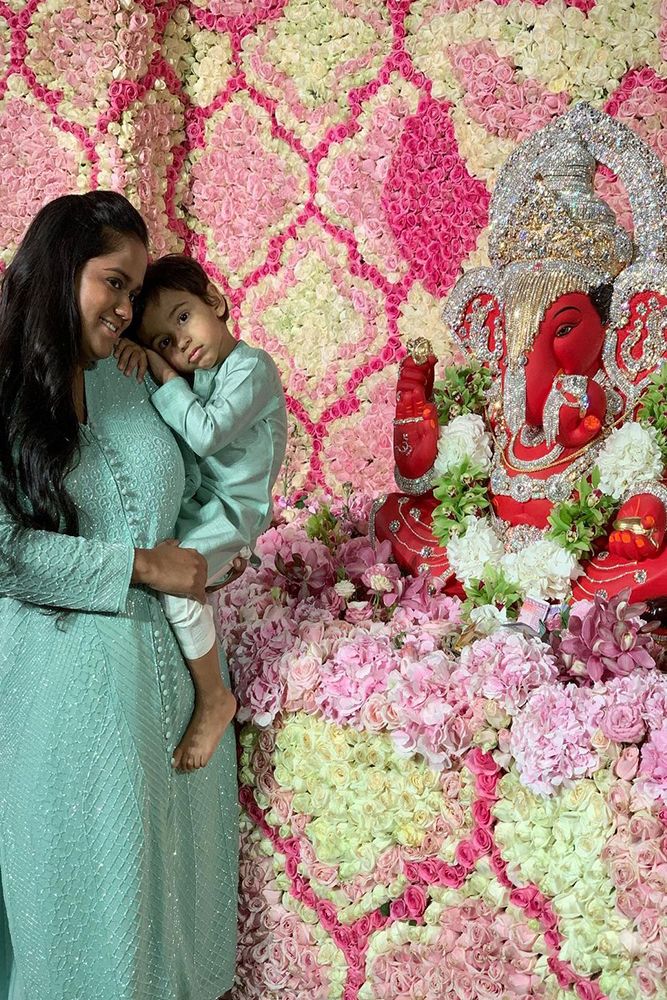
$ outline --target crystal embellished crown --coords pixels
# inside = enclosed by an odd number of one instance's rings
[[[522,142],[510,156],[498,175],[491,202],[489,250],[492,266],[466,271],[448,297],[443,318],[464,349],[471,349],[482,361],[493,361],[499,349],[483,345],[483,331],[468,333],[461,325],[464,312],[480,293],[493,295],[503,308],[508,362],[514,366],[529,346],[544,309],[555,296],[574,291],[588,292],[597,285],[613,281],[610,328],[625,321],[630,297],[635,290],[650,287],[667,291],[667,179],[661,161],[631,128],[582,102]],[[634,224],[634,242],[618,223],[611,209],[594,191],[595,164],[604,164],[619,178],[629,198]]]
[[[493,212],[489,244],[490,257],[495,264],[500,265],[535,262],[549,260],[576,261],[613,278],[632,261],[634,249],[631,238],[617,222],[614,214],[607,204],[594,193],[595,159],[575,135],[563,130],[554,134],[552,143],[532,164],[532,183],[525,187],[518,200],[514,202],[509,216],[496,216]]]

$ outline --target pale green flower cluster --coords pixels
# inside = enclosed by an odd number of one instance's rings
[[[416,846],[421,843],[427,830],[443,810],[443,798],[438,786],[438,776],[422,761],[399,758],[390,739],[384,735],[370,735],[343,728],[306,714],[299,713],[287,718],[277,737],[274,778],[283,788],[294,792],[293,807],[296,812],[313,817],[306,831],[320,862],[339,866],[340,877],[345,880],[361,873],[371,874],[381,851],[396,845]]]
[[[457,103],[463,99],[463,90],[453,74],[448,55],[449,48],[476,41],[489,41],[500,56],[510,58],[524,78],[534,78],[555,94],[566,90],[574,100],[585,100],[599,107],[617,87],[629,69],[648,65],[664,75],[665,69],[658,42],[659,8],[652,0],[606,0],[586,14],[560,0],[539,7],[516,0],[502,6],[486,0],[462,10],[437,12],[439,5],[433,0],[418,0],[412,6],[407,22],[409,34],[407,46],[419,68],[434,81],[434,96],[444,96]]]
[[[184,91],[195,105],[202,107],[211,103],[218,93],[222,92],[235,71],[229,35],[212,32],[199,27],[186,6],[178,5],[165,29],[162,49],[166,58],[183,83]]]
[[[513,768],[500,782],[501,797],[494,807],[496,818],[495,839],[508,863],[510,875],[518,884],[533,883],[551,900],[554,911],[559,917],[559,928],[565,939],[560,954],[561,959],[571,962],[576,971],[587,976],[601,973],[600,986],[612,1000],[626,1000],[632,959],[626,944],[630,939],[631,922],[616,909],[616,891],[599,856],[616,827],[603,792],[595,780],[585,779],[551,797],[538,797],[521,785],[516,772]]]
[[[362,86],[374,78],[391,49],[392,33],[388,13],[380,4],[374,3],[365,17],[343,14],[335,0],[290,0],[278,22],[268,21],[243,40],[243,65],[249,81],[270,96],[280,100],[276,113],[280,121],[295,132],[307,148],[312,149],[321,137],[322,126],[328,127],[344,120],[348,113],[347,95],[350,89]],[[290,96],[295,92],[301,107],[284,98],[283,87]]]

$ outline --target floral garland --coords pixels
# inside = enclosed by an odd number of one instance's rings
[[[576,484],[572,497],[554,507],[549,518],[550,529],[542,539],[523,545],[520,552],[508,552],[488,516],[490,504],[488,490],[494,443],[481,415],[487,383],[478,366],[449,372],[434,394],[439,413],[456,415],[441,428],[434,470],[437,478],[433,493],[440,502],[433,515],[433,532],[441,544],[446,546],[449,563],[468,594],[468,609],[486,607],[476,615],[478,623],[485,614],[489,624],[504,619],[516,609],[521,599],[529,596],[560,603],[569,597],[571,583],[582,571],[578,560],[592,555],[594,541],[603,535],[626,494],[663,478],[667,460],[667,366],[654,376],[638,403],[636,420],[629,420],[611,432],[598,455],[595,467]]]
[[[238,1000],[260,997],[281,990],[325,1000],[364,1000],[392,996],[437,996],[455,988],[467,1000],[509,995],[550,1000],[632,1000],[645,995],[666,1000],[667,934],[659,918],[666,904],[662,866],[667,863],[667,678],[656,669],[658,650],[640,617],[644,608],[621,598],[578,603],[545,641],[502,628],[469,642],[460,603],[419,578],[403,578],[384,550],[374,552],[366,538],[368,501],[351,494],[328,507],[311,501],[296,508],[285,505],[257,548],[263,562],[221,593],[218,618],[240,704],[242,839]]]

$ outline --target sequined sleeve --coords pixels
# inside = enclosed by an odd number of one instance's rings
[[[129,545],[115,544],[20,527],[12,520],[4,509],[0,506],[0,597],[36,604],[84,611],[116,613],[124,609],[130,584],[135,550]]]

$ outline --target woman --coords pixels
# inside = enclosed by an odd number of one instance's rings
[[[231,987],[234,966],[238,829],[233,734],[229,730],[207,769],[184,776],[171,769],[171,753],[192,712],[192,684],[155,592],[203,598],[207,565],[202,557],[170,540],[186,485],[195,489],[196,468],[188,478],[177,443],[151,406],[141,385],[119,373],[111,352],[129,323],[147,263],[145,223],[127,200],[110,191],[58,198],[39,212],[4,277],[0,302],[0,733],[0,921],[0,1000],[213,1000]]]

